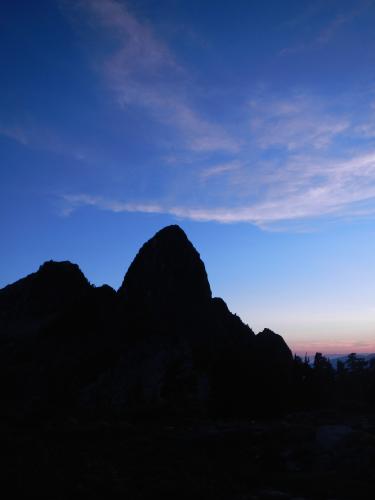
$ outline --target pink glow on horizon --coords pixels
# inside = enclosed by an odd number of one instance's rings
[[[317,351],[327,355],[340,354],[349,354],[354,352],[358,354],[375,353],[375,339],[369,339],[360,341],[352,340],[319,341],[292,341],[288,344],[292,351],[298,355],[303,356],[306,354],[310,356],[315,354]]]

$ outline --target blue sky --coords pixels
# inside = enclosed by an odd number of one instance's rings
[[[0,287],[34,270],[46,259],[77,261],[91,282],[117,287],[140,245],[165,224],[180,223],[205,260],[214,295],[220,295],[256,332],[266,326],[282,334],[292,348],[300,352],[320,350],[327,352],[367,351],[375,349],[375,1],[204,1],[51,0],[34,2],[16,0],[0,6],[0,52],[2,64],[0,87],[0,218],[2,233]]]

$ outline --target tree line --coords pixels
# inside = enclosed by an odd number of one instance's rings
[[[335,368],[329,358],[317,352],[312,361],[308,356],[302,357],[295,355],[293,362],[293,404],[298,409],[307,409],[334,407],[342,410],[361,411],[375,409],[375,358],[367,360],[353,352],[344,360],[338,360]]]

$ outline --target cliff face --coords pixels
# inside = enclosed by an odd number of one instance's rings
[[[91,286],[77,266],[70,263],[46,263],[35,273],[0,291],[0,340],[3,346],[0,373],[8,409],[18,412],[83,410],[98,411],[154,412],[235,414],[254,413],[268,407],[271,412],[282,406],[285,401],[292,358],[290,351],[281,337],[267,330],[256,336],[238,317],[230,312],[222,299],[213,298],[203,262],[183,231],[177,226],[167,226],[144,244],[130,266],[117,293],[106,286],[97,289]]]

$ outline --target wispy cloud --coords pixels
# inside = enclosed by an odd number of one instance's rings
[[[186,69],[179,63],[167,44],[158,37],[147,23],[139,21],[135,15],[131,13],[125,5],[114,0],[82,0],[80,4],[81,8],[96,26],[103,29],[105,37],[116,40],[116,47],[99,60],[95,62],[110,88],[114,93],[119,104],[124,110],[128,106],[139,106],[147,110],[155,120],[172,126],[178,130],[185,147],[193,151],[221,151],[236,152],[240,148],[238,141],[219,125],[200,115],[187,97],[190,77]]]
[[[343,217],[362,217],[367,214],[375,214],[375,150],[343,161],[326,161],[319,164],[306,164],[297,159],[279,171],[274,171],[274,178],[268,177],[267,192],[263,199],[240,206],[218,206],[214,207],[173,205],[161,203],[131,203],[83,194],[63,196],[66,204],[64,211],[66,216],[81,206],[92,206],[117,213],[122,212],[164,213],[178,217],[201,221],[215,221],[223,223],[240,222],[249,222],[264,228],[273,223],[328,216]]]
[[[309,49],[317,49],[322,48],[329,44],[344,26],[352,22],[372,5],[372,0],[365,0],[358,3],[357,7],[347,12],[341,12],[333,16],[330,21],[319,30],[312,39],[302,42],[300,42],[293,46],[284,48],[280,51],[280,55],[283,56],[291,55],[302,52]],[[316,15],[319,9],[312,9],[311,6],[299,18],[295,18],[295,22],[289,24],[289,26],[294,26],[303,22]]]
[[[50,127],[41,126],[32,120],[21,120],[17,123],[0,124],[0,135],[14,141],[23,146],[33,149],[47,151],[79,160],[85,159],[86,155],[85,149],[71,143],[61,137]]]
[[[197,90],[187,69],[182,66],[170,48],[148,23],[140,21],[124,4],[114,0],[82,0],[79,4],[84,16],[106,41],[105,48],[93,55],[96,65],[121,109],[125,112],[130,107],[142,108],[151,119],[172,131],[173,145],[159,162],[168,168],[162,194],[152,189],[150,198],[141,198],[134,188],[133,199],[97,196],[86,192],[64,196],[64,214],[68,215],[83,206],[90,206],[116,213],[127,212],[160,213],[199,221],[248,222],[264,229],[286,228],[296,222],[322,218],[359,218],[375,215],[375,134],[373,124],[373,95],[370,91],[364,96],[349,99],[309,93],[307,89],[281,94],[266,88],[243,103],[243,113],[235,126],[236,136],[229,135],[233,119],[227,117],[220,123],[205,117],[203,112],[198,112],[194,100]],[[315,37],[314,43],[325,44],[342,25],[358,14],[353,12],[335,19]],[[357,101],[362,103],[359,110]]]
[[[374,120],[372,120],[367,122],[361,123],[355,127],[354,131],[356,134],[366,138],[375,138],[375,124]]]
[[[251,100],[250,107],[252,116],[251,121],[251,129],[260,147],[265,148],[272,146],[282,146],[289,150],[295,150],[307,146],[317,149],[326,148],[333,140],[337,136],[349,129],[350,121],[344,116],[338,116],[325,110],[317,100],[303,95],[297,95],[287,99]]]
[[[115,213],[128,212],[151,213],[162,213],[166,211],[158,204],[125,203],[117,200],[107,199],[100,196],[94,196],[86,194],[74,194],[72,195],[65,195],[62,197],[65,204],[62,210],[62,215],[67,216],[71,214],[75,210],[83,206],[92,206],[103,210],[107,210]]]
[[[0,126],[0,135],[1,135],[10,139],[14,140],[22,145],[26,145],[29,144],[30,140],[25,130],[18,126]]]
[[[343,25],[349,22],[358,15],[358,12],[352,12],[347,15],[340,14],[335,17],[327,26],[323,28],[316,38],[314,43],[321,46],[327,44],[333,37],[340,28]]]
[[[213,178],[220,176],[224,174],[231,173],[237,171],[242,168],[243,164],[237,160],[235,160],[230,162],[218,164],[205,168],[200,171],[200,175],[201,179],[205,180]]]

